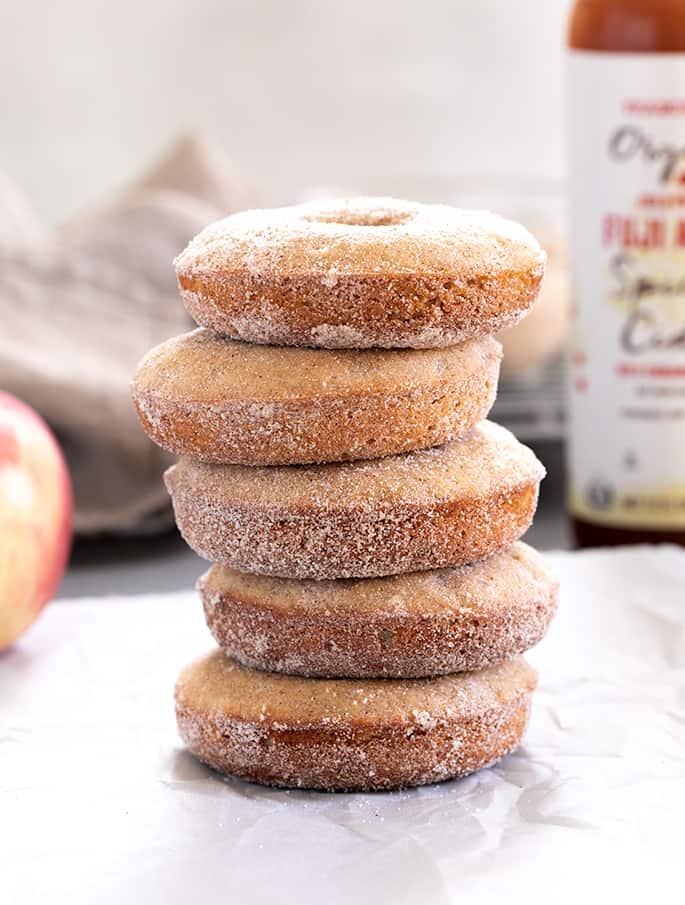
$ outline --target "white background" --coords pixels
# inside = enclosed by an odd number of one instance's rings
[[[148,164],[184,127],[206,129],[228,149],[246,180],[268,199],[286,199],[315,184],[332,184],[351,190],[446,197],[454,180],[517,187],[523,182],[555,187],[563,176],[562,99],[562,47],[569,0],[258,0],[62,0],[58,3],[0,1],[3,43],[0,67],[0,168],[24,189],[41,216],[55,221],[107,194]]]

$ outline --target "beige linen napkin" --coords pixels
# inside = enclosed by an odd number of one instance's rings
[[[223,155],[202,138],[192,135],[183,137],[161,163],[113,202],[70,223],[47,236],[25,202],[8,182],[0,179],[0,386],[35,407],[48,420],[64,447],[74,484],[76,505],[75,526],[78,533],[153,531],[171,523],[169,504],[160,476],[171,457],[154,447],[141,430],[130,399],[129,383],[137,361],[152,346],[191,327],[176,288],[172,260],[190,238],[209,222],[245,205],[243,193]]]

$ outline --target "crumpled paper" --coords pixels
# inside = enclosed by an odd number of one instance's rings
[[[529,656],[542,675],[531,725],[523,747],[495,767],[459,781],[399,793],[339,794],[277,791],[218,777],[182,750],[173,725],[172,686],[181,665],[211,644],[194,593],[55,602],[20,644],[0,658],[0,822],[3,902],[61,905],[163,905],[236,903],[441,905],[445,903],[564,902],[677,901],[681,886],[682,816],[685,811],[685,550],[643,547],[610,552],[556,553],[548,557],[562,582],[561,610],[548,636]]]

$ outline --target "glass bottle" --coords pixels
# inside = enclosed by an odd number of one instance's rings
[[[581,546],[660,542],[685,543],[685,0],[577,0],[571,14],[568,33],[568,127],[571,241],[574,315],[569,355],[568,502],[576,542]]]

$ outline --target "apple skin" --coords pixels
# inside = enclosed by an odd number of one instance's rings
[[[51,431],[35,411],[14,397],[0,391],[0,650],[7,648],[31,625],[54,594],[64,573],[71,545],[73,505],[72,489],[64,457]]]

